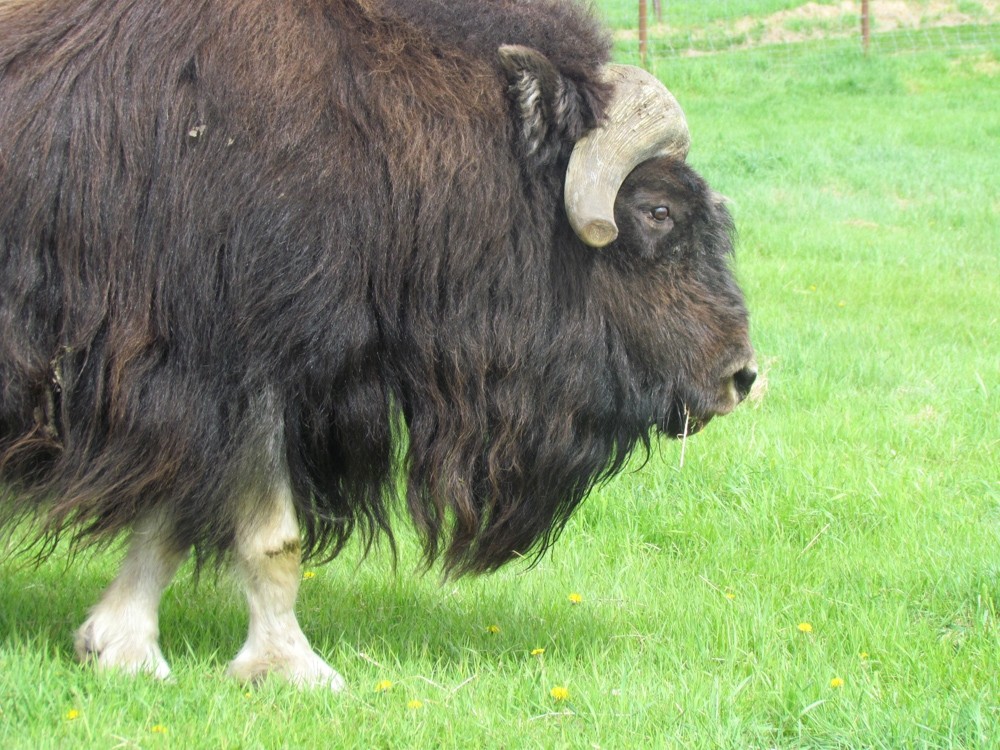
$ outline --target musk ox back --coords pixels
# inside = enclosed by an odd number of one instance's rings
[[[243,680],[274,672],[298,683],[341,687],[341,678],[311,650],[292,612],[302,556],[335,556],[353,532],[390,539],[398,475],[405,476],[405,502],[431,561],[441,555],[447,573],[484,572],[545,550],[594,483],[614,473],[651,432],[691,433],[744,397],[754,377],[744,301],[729,270],[731,224],[724,206],[685,162],[688,133],[679,107],[662,85],[638,69],[610,65],[608,37],[581,7],[551,0],[6,0],[0,7],[0,465],[6,525],[33,516],[43,553],[67,530],[76,542],[132,533],[123,568],[76,636],[78,654],[106,668],[169,674],[156,640],[159,596],[185,557],[232,561],[245,586],[251,613],[249,637],[229,670]]]

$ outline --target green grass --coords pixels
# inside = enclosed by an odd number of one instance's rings
[[[816,65],[805,54],[772,69],[763,56],[722,55],[654,67],[689,113],[694,142],[690,160],[731,201],[741,234],[738,268],[752,310],[753,334],[768,385],[761,399],[714,423],[685,447],[666,442],[584,503],[551,555],[535,568],[441,585],[434,576],[414,577],[415,545],[407,536],[398,575],[389,574],[385,555],[360,562],[354,549],[304,582],[299,612],[305,631],[352,687],[341,697],[268,683],[249,692],[221,674],[242,640],[247,619],[238,595],[226,577],[194,586],[186,573],[169,589],[162,608],[163,648],[176,676],[167,684],[95,674],[72,661],[72,632],[115,569],[115,552],[28,568],[8,560],[0,570],[0,740],[2,748],[372,748],[996,748],[1000,732],[1000,124],[997,112],[998,51],[863,58],[843,49],[832,64]],[[556,684],[569,688],[569,700],[557,704],[548,694]],[[380,679],[395,683],[387,693],[373,691]]]
[[[801,0],[727,0],[723,2],[706,2],[702,0],[663,0],[663,21],[674,27],[690,27],[717,21],[729,21],[741,17],[760,17],[795,8],[804,4]],[[617,28],[636,28],[638,21],[638,4],[633,0],[595,0],[594,4],[608,23]],[[649,23],[654,23],[653,1],[647,1]],[[835,5],[839,0],[812,0],[819,5]]]

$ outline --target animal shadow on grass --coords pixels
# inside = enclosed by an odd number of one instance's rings
[[[525,606],[518,605],[518,578],[508,578],[494,588],[452,581],[438,586],[433,572],[421,577],[407,575],[403,567],[391,574],[375,560],[360,564],[332,561],[301,583],[297,612],[301,625],[317,651],[353,685],[356,673],[370,671],[372,663],[389,665],[430,658],[436,663],[468,663],[471,655],[493,663],[561,637],[601,642],[615,636],[614,624],[592,609],[570,607],[563,601],[546,605],[529,602],[533,586],[524,586]],[[113,576],[120,554],[91,555],[85,552],[70,557],[57,554],[37,566],[15,557],[0,561],[0,649],[19,645],[42,649],[64,663],[75,664],[73,636]],[[243,595],[227,569],[202,571],[197,577],[188,563],[164,594],[160,609],[161,648],[176,677],[193,664],[211,664],[220,674],[245,640],[248,615]],[[500,634],[491,633],[492,625],[500,626]]]
[[[30,561],[30,556],[0,556],[0,646],[19,642],[48,646],[60,657],[73,658],[73,633],[82,623],[88,609],[97,601],[103,587],[110,579],[93,556],[85,553],[76,555],[56,555],[37,565]]]

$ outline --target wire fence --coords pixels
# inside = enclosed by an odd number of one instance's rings
[[[762,51],[776,58],[820,46],[850,45],[875,54],[927,49],[975,48],[1000,48],[1000,0],[822,0],[804,3],[793,0],[596,0],[597,8],[614,31],[616,50],[620,56],[651,59],[692,57],[738,50]]]

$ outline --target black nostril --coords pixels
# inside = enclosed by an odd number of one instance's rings
[[[748,395],[757,377],[758,372],[755,366],[750,365],[744,367],[736,372],[733,376],[733,383],[741,401],[745,399]]]

